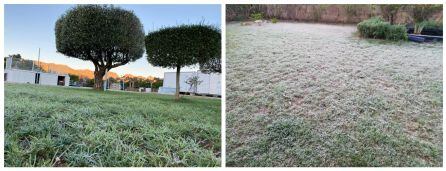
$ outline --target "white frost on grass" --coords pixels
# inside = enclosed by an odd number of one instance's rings
[[[227,24],[227,73],[226,77],[227,111],[227,146],[229,166],[361,166],[441,166],[442,160],[442,43],[422,44],[407,42],[391,42],[361,39],[355,36],[356,26],[348,26],[317,24],[287,23],[269,24],[259,26],[243,26],[236,24]],[[301,119],[311,128],[314,141],[307,141],[296,148],[296,143],[291,146],[282,154],[275,150],[274,141],[266,138],[267,127],[274,122],[284,119]],[[250,152],[258,146],[260,140],[265,140],[264,145],[268,148],[262,151]],[[386,139],[392,142],[382,141],[370,141],[377,137],[393,137]],[[357,130],[376,130],[377,133]],[[344,136],[349,143],[341,141]],[[316,154],[307,152],[316,150]]]

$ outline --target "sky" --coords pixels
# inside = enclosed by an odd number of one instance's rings
[[[72,68],[77,69],[87,69],[94,70],[94,66],[91,62],[82,60],[75,58],[70,58],[62,54],[56,52],[54,28],[56,20],[69,9],[75,6],[66,4],[48,5],[32,4],[34,5],[24,4],[5,4],[5,56],[12,54],[21,54],[22,58],[36,60],[38,59],[38,50],[40,47],[40,60],[44,62],[48,62],[67,65]],[[165,5],[147,4],[133,5],[115,4],[117,6],[134,12],[142,23],[146,34],[150,31],[156,30],[162,27],[173,26],[180,24],[191,24],[198,23],[202,21],[206,24],[214,25],[220,27],[221,25],[221,6],[218,4],[213,4],[199,5],[195,4]],[[152,66],[147,61],[146,54],[135,62],[133,62],[110,70],[121,76],[125,74],[130,74],[144,76],[150,76],[163,77],[164,72],[172,72],[176,70]],[[181,71],[194,71],[199,70],[197,66],[182,68]]]

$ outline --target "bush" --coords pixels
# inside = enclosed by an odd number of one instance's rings
[[[262,20],[263,19],[262,14],[263,13],[253,13],[252,15],[251,13],[251,18],[254,20]]]
[[[385,39],[390,40],[396,41],[399,40],[406,40],[408,39],[407,30],[406,32],[406,27],[403,25],[390,25],[388,29],[387,34],[385,34]]]
[[[278,19],[276,18],[272,18],[271,21],[273,23],[277,23],[278,21]]]
[[[383,35],[387,26],[387,25],[382,18],[376,17],[360,22],[357,26],[357,28],[361,36],[369,38],[384,38],[384,35]]]
[[[357,28],[359,32],[362,37],[379,39],[394,40],[407,40],[407,34],[406,29],[404,26],[400,25],[392,25],[388,22],[385,22],[383,18],[378,17],[374,17],[367,20],[365,20],[361,22],[357,25]]]
[[[421,22],[419,23],[415,23],[414,26],[414,34],[421,34],[421,33],[425,26],[425,23]]]
[[[442,31],[443,24],[442,22],[438,22],[434,20],[426,20],[420,23],[425,26],[423,27],[426,29],[441,29]]]

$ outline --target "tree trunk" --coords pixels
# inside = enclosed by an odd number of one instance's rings
[[[94,77],[95,84],[94,85],[94,89],[99,90],[103,90],[103,80],[102,80],[104,75],[105,75],[106,68],[104,67],[95,67],[94,75],[95,79]]]
[[[392,13],[390,16],[390,24],[393,25],[394,23],[394,15]]]
[[[177,66],[176,79],[176,89],[175,100],[179,100],[180,98],[180,68],[181,67]]]

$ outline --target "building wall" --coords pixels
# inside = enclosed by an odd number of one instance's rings
[[[165,72],[164,74],[163,87],[172,88],[176,88],[176,72]],[[196,72],[181,72],[180,75],[180,92],[190,92],[189,89],[189,85],[186,83],[185,82],[189,77],[194,76],[192,75]]]
[[[199,72],[181,72],[180,75],[180,91],[183,92],[192,92],[190,89],[190,85],[186,83],[187,79],[193,76],[198,75],[202,83],[197,86],[197,93],[202,94],[206,94],[221,95],[221,78],[220,74],[206,74]],[[163,87],[166,88],[176,88],[176,72],[165,72],[164,74]]]
[[[210,77],[210,84],[209,82],[210,91],[209,89],[210,94],[216,94],[221,95],[221,75],[219,74],[211,74]]]
[[[121,84],[119,83],[113,83],[109,86],[110,88],[108,89],[117,90],[121,90]]]
[[[202,81],[197,87],[197,93],[204,94],[211,94],[210,91],[210,75],[208,74],[198,73],[191,74],[188,78],[195,75],[196,74],[198,75],[200,81]],[[188,84],[186,84],[188,89],[190,88],[190,85]],[[191,91],[193,91],[192,89]]]
[[[57,85],[58,79],[58,75],[54,74],[46,73],[40,73],[40,84],[43,85]]]
[[[6,82],[20,83],[24,83],[35,84],[35,76],[36,72],[34,71],[23,70],[15,69],[5,69],[5,73],[7,74],[7,78]],[[47,73],[42,73],[41,71],[40,76],[40,84],[43,85],[57,85],[58,79],[59,74]],[[65,76],[65,86],[69,86],[69,83],[70,79],[69,75],[62,75],[60,76]]]
[[[70,82],[70,78],[69,75],[66,75],[65,78],[65,85],[63,86],[69,86]]]
[[[35,72],[31,71],[22,70],[10,69],[5,69],[5,73],[7,74],[7,78],[6,82],[21,83],[27,83],[34,84],[35,82]]]

